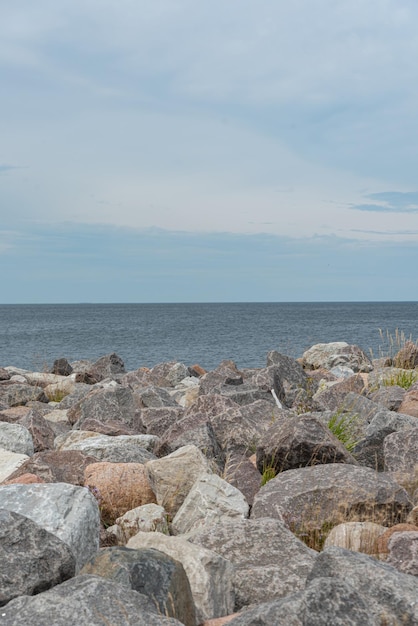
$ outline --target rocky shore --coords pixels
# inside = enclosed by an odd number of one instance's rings
[[[128,372],[117,354],[105,355],[96,362],[57,359],[49,372],[33,372],[9,366],[0,367],[0,626],[132,626],[176,625],[235,626],[383,626],[418,625],[418,346],[408,341],[392,359],[370,360],[362,348],[341,342],[315,345],[296,360],[275,351],[268,352],[265,368],[245,369],[228,359],[208,373],[198,365],[170,362]]]

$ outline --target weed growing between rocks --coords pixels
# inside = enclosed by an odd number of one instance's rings
[[[401,387],[407,391],[414,383],[418,381],[418,373],[414,370],[408,370],[402,369],[397,371],[393,372],[387,377],[382,380],[383,386],[397,386]]]
[[[378,330],[380,338],[384,345],[379,345],[378,358],[385,358],[392,361],[397,353],[401,350],[404,349],[407,344],[418,345],[418,340],[414,342],[412,339],[412,335],[406,336],[404,332],[396,328],[393,334],[388,330],[384,331],[379,328]],[[375,358],[371,349],[370,351],[372,358]],[[396,362],[392,364],[396,366]]]
[[[337,410],[330,418],[327,424],[328,428],[346,448],[350,453],[358,443],[353,436],[353,426],[360,416],[356,413],[344,413],[343,411]]]

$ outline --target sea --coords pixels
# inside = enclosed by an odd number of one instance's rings
[[[246,303],[88,304],[0,304],[0,366],[12,366],[30,370],[45,371],[51,367],[55,359],[64,357],[71,361],[82,359],[96,360],[101,356],[114,352],[122,358],[127,371],[168,361],[176,360],[188,365],[199,364],[206,369],[214,369],[223,359],[233,359],[239,368],[265,366],[267,353],[273,349],[295,358],[302,356],[303,352],[314,344],[341,341],[358,345],[374,358],[394,353],[401,342],[409,338],[415,341],[418,336],[418,302],[343,302],[269,303]]]

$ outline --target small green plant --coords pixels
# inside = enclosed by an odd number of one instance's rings
[[[358,413],[345,413],[339,409],[329,418],[327,425],[328,428],[346,448],[350,453],[358,443],[353,436],[353,426],[359,418]]]
[[[382,382],[383,386],[397,386],[401,387],[406,390],[410,388],[414,383],[418,381],[418,373],[414,370],[406,370],[402,369],[392,373],[388,377],[384,378]]]
[[[264,486],[269,480],[273,479],[276,476],[275,461],[273,457],[268,463],[264,462],[263,465],[263,469],[261,482],[261,486]]]

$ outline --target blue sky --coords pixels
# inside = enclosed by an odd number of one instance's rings
[[[18,0],[0,4],[0,240],[1,302],[82,302],[418,300],[418,155],[418,37],[418,4],[410,0],[297,0],[291,3],[245,0],[155,0],[151,3],[140,0]]]

